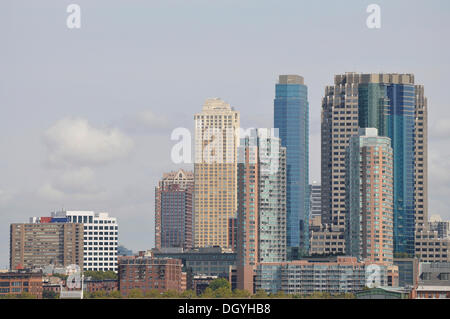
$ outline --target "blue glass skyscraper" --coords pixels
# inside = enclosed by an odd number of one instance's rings
[[[367,83],[359,85],[359,127],[375,127],[379,129],[380,135],[389,137],[392,142],[394,169],[394,239],[394,252],[414,256],[415,203],[414,174],[415,161],[414,148],[415,113],[415,86],[411,83]]]
[[[286,148],[287,185],[286,189],[287,203],[287,238],[288,258],[293,258],[297,257],[299,253],[307,254],[309,250],[309,196],[308,192],[309,178],[309,105],[307,97],[307,87],[304,83],[303,77],[296,75],[279,75],[279,84],[276,84],[276,96],[274,102],[274,127],[278,129],[282,146]]]

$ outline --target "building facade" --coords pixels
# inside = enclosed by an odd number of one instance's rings
[[[419,260],[416,258],[394,258],[394,265],[398,266],[399,282],[399,287],[411,288],[416,286],[418,278],[418,274]]]
[[[193,243],[192,224],[193,191],[194,185],[194,177],[192,172],[188,172],[181,169],[177,171],[164,174],[158,185],[155,189],[155,248],[181,247],[187,249],[192,248]]]
[[[315,231],[311,231],[310,255],[314,256],[319,255],[338,255],[342,256],[345,252],[345,232],[332,232],[325,229],[323,230]]]
[[[443,221],[439,215],[433,215],[430,219],[428,224],[429,226],[429,230],[437,233],[438,238],[445,239],[450,237],[450,221]]]
[[[83,286],[84,291],[91,293],[98,292],[104,292],[109,294],[110,293],[118,290],[118,280],[115,279],[101,280],[85,279]]]
[[[67,220],[48,219],[35,223],[11,224],[10,229],[10,269],[24,269],[43,268],[47,266],[52,265],[59,267],[65,267],[74,264],[79,265],[82,269],[83,265],[84,231],[83,225],[78,223],[74,224],[67,222]]]
[[[70,223],[82,223],[84,230],[83,269],[90,271],[117,271],[118,239],[118,225],[116,217],[110,217],[108,213],[96,213],[92,211],[60,211],[60,212],[51,212],[52,218],[67,218]]]
[[[435,263],[438,262],[450,262],[450,238],[439,238],[438,232],[425,229],[421,231],[416,232],[415,243],[416,256],[418,257],[421,262]]]
[[[322,214],[321,205],[321,185],[316,182],[312,182],[314,183],[309,185],[309,193],[310,199],[309,203],[310,207],[310,219],[318,217],[321,219],[321,212]]]
[[[318,292],[329,293],[333,295],[345,293],[354,293],[362,290],[366,287],[368,279],[367,265],[363,262],[358,262],[356,258],[352,257],[337,257],[332,260],[328,258],[321,260],[299,260],[282,263],[262,263],[258,265],[255,278],[255,286],[256,290],[260,289],[273,294],[282,291],[287,294],[299,294],[303,295]],[[388,269],[384,266],[379,266],[378,281],[380,286],[388,286]]]
[[[151,251],[155,258],[164,258],[181,259],[183,266],[183,271],[187,273],[188,277],[191,276],[201,275],[210,276],[214,276],[229,279],[230,269],[236,265],[236,253],[230,250],[226,250],[220,247],[214,247],[210,248],[197,248],[188,250],[178,249],[163,249],[159,250],[155,249]]]
[[[195,114],[195,131],[194,196],[194,247],[208,247],[219,246],[225,248],[230,248],[229,231],[229,219],[236,216],[237,200],[236,193],[237,189],[236,180],[236,152],[239,141],[239,133],[240,119],[239,114],[228,104],[217,98],[206,100],[201,113]]]
[[[126,296],[134,289],[138,289],[145,293],[153,290],[157,290],[163,292],[170,290],[181,292],[185,290],[185,278],[183,279],[181,260],[168,258],[155,258],[152,256],[133,256],[131,257],[120,257],[119,262],[119,289],[122,295]]]
[[[380,136],[390,137],[394,156],[394,252],[410,256],[414,256],[414,239],[415,223],[424,224],[426,212],[427,169],[426,164],[426,101],[422,86],[414,84],[414,76],[410,74],[367,74],[348,73],[335,76],[335,85],[326,87],[322,105],[322,198],[323,220],[332,230],[345,231],[346,190],[345,183],[345,151],[352,135],[356,135],[359,128],[377,128]]]
[[[418,277],[418,281],[417,286],[413,288],[412,294],[412,298],[417,299],[450,299],[450,263],[429,263],[421,262],[419,265]]]
[[[25,293],[30,294],[38,299],[42,299],[43,287],[43,280],[42,273],[38,272],[12,271],[10,272],[0,273],[0,296],[11,295],[20,295]]]
[[[347,149],[346,160],[347,173],[346,178],[346,205],[347,209],[346,224],[346,254],[372,262],[393,264],[394,245],[393,236],[394,231],[393,202],[393,154],[390,138],[378,136],[378,130],[374,128],[365,128],[359,130],[359,136],[352,136]]]
[[[259,260],[259,177],[259,167],[258,154],[257,137],[251,138],[247,137],[242,139],[238,151],[238,172],[237,176],[238,182],[238,200],[237,223],[237,263],[236,267],[237,285],[238,289],[246,290],[252,292],[253,290],[253,277],[255,268]]]
[[[237,236],[238,240],[237,249],[237,280],[238,288],[253,292],[253,282],[254,268],[258,262],[279,262],[286,261],[286,149],[280,145],[280,139],[274,135],[275,131],[268,129],[258,129],[250,132],[250,136],[244,137],[238,150],[238,231]]]
[[[287,186],[287,243],[289,258],[295,258],[300,253],[307,253],[309,249],[309,197],[308,193],[309,181],[309,106],[307,96],[307,87],[304,83],[303,77],[296,75],[280,75],[278,84],[276,84],[276,94],[274,102],[274,128],[279,129],[279,136],[281,140],[281,145],[286,148]]]

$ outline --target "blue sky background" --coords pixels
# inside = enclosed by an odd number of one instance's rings
[[[415,74],[417,83],[424,84],[429,103],[429,190],[430,212],[449,219],[450,189],[450,115],[448,93],[449,60],[450,2],[446,0],[413,1],[409,0],[372,1],[356,0],[335,1],[243,0],[167,0],[163,1],[103,0],[2,0],[0,4],[0,146],[2,150],[0,158],[0,268],[8,266],[10,222],[26,222],[29,216],[41,216],[58,209],[107,211],[120,219],[120,243],[134,250],[153,248],[154,187],[164,171],[177,168],[170,160],[170,133],[174,127],[193,128],[193,114],[200,110],[207,97],[221,97],[241,112],[241,127],[272,127],[274,87],[279,74],[301,74],[309,88],[311,148],[310,180],[320,180],[320,107],[325,86],[333,83],[334,74],[346,72],[402,72]],[[80,4],[82,11],[82,28],[70,31],[66,26],[66,6],[71,3]],[[382,12],[382,27],[378,30],[368,29],[366,7],[372,3],[380,4]]]

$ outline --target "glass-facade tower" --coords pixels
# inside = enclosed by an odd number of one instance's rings
[[[379,129],[379,135],[389,137],[391,140],[394,157],[394,252],[414,256],[415,202],[414,173],[415,166],[414,149],[415,115],[415,84],[395,83],[390,83],[365,83],[359,85],[359,127],[364,128],[373,127]]]
[[[307,96],[307,87],[304,83],[303,77],[296,75],[279,75],[279,84],[276,84],[276,96],[274,102],[274,127],[279,129],[279,135],[283,147],[286,147],[287,187],[286,198],[287,196],[287,241],[288,255],[290,259],[295,258],[300,253],[308,252],[309,248],[309,144],[309,106]]]

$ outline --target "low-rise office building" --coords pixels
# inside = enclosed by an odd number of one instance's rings
[[[163,292],[170,290],[181,292],[186,289],[186,277],[183,278],[182,267],[182,263],[180,259],[164,258],[157,258],[151,255],[141,254],[137,256],[119,258],[119,289],[122,294],[126,296],[132,289],[139,289],[144,293],[152,290],[156,290]]]
[[[235,266],[236,262],[236,254],[235,252],[218,247],[212,247],[210,248],[200,248],[187,250],[181,249],[153,249],[152,253],[155,258],[168,258],[181,259],[183,266],[183,271],[187,272],[189,277],[190,275],[194,276],[198,275],[215,276],[228,279],[229,277],[230,267]],[[188,281],[193,279],[189,278],[188,277]]]

